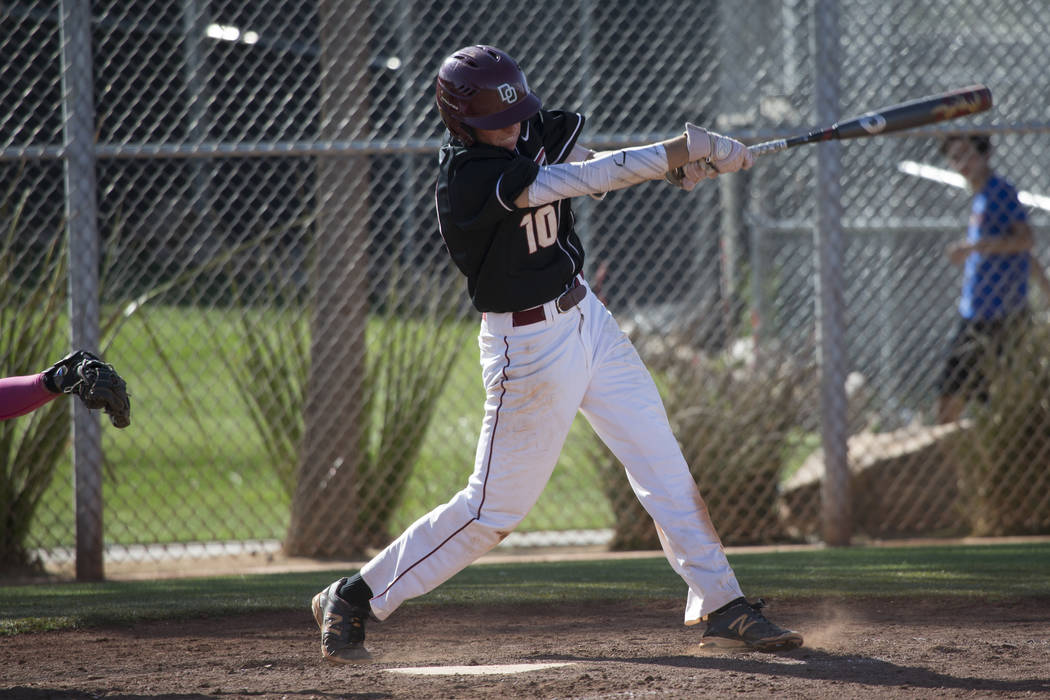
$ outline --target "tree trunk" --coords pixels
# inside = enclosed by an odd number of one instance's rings
[[[366,327],[368,315],[369,157],[364,155],[318,156],[317,169],[317,244],[313,269],[314,302],[311,323],[311,364],[305,404],[305,430],[299,472],[284,549],[288,555],[319,557],[355,557],[363,554],[366,534],[357,525],[361,438],[370,421],[363,413],[366,405]],[[320,0],[319,5],[321,56],[321,139],[347,141],[366,137],[369,114],[369,5],[362,0]]]

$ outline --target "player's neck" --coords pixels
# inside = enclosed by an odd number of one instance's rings
[[[992,170],[988,167],[983,167],[976,170],[968,179],[968,183],[972,192],[980,192],[985,186],[991,177],[992,175]]]

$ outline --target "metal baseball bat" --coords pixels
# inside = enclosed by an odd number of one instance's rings
[[[777,139],[750,146],[749,149],[754,156],[769,154],[804,144],[822,141],[870,137],[966,116],[989,110],[993,104],[990,90],[986,86],[978,84],[876,110],[855,118],[785,139]]]

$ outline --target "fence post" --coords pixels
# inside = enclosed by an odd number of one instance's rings
[[[817,360],[820,371],[821,427],[826,475],[822,484],[822,510],[823,540],[830,545],[849,545],[852,532],[852,515],[848,458],[847,402],[845,390],[846,346],[844,322],[844,266],[841,189],[841,146],[836,140],[817,145],[817,224],[814,235],[817,277]],[[820,0],[817,6],[814,49],[817,124],[832,124],[839,118],[839,82],[840,74],[838,0]]]
[[[86,0],[62,0],[60,7],[61,66],[66,217],[67,221],[69,266],[68,280],[71,340],[72,349],[99,350],[99,243],[98,239],[94,132],[93,69],[90,1]],[[82,581],[103,579],[102,478],[101,430],[98,416],[91,413],[80,401],[75,401],[73,413],[73,459],[76,536],[76,579]]]

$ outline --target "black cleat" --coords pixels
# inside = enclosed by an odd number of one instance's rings
[[[707,615],[707,627],[702,637],[701,647],[706,648],[748,650],[768,652],[785,651],[799,647],[804,643],[800,633],[784,629],[767,620],[760,610],[766,604],[760,599],[754,603],[748,603],[742,596],[720,611]]]
[[[365,634],[365,624],[370,614],[370,608],[353,605],[338,596],[339,587],[347,580],[343,578],[333,583],[314,597],[311,605],[314,617],[321,632],[321,652],[324,659],[331,662],[345,664],[358,663],[369,660],[373,657],[364,646]]]

